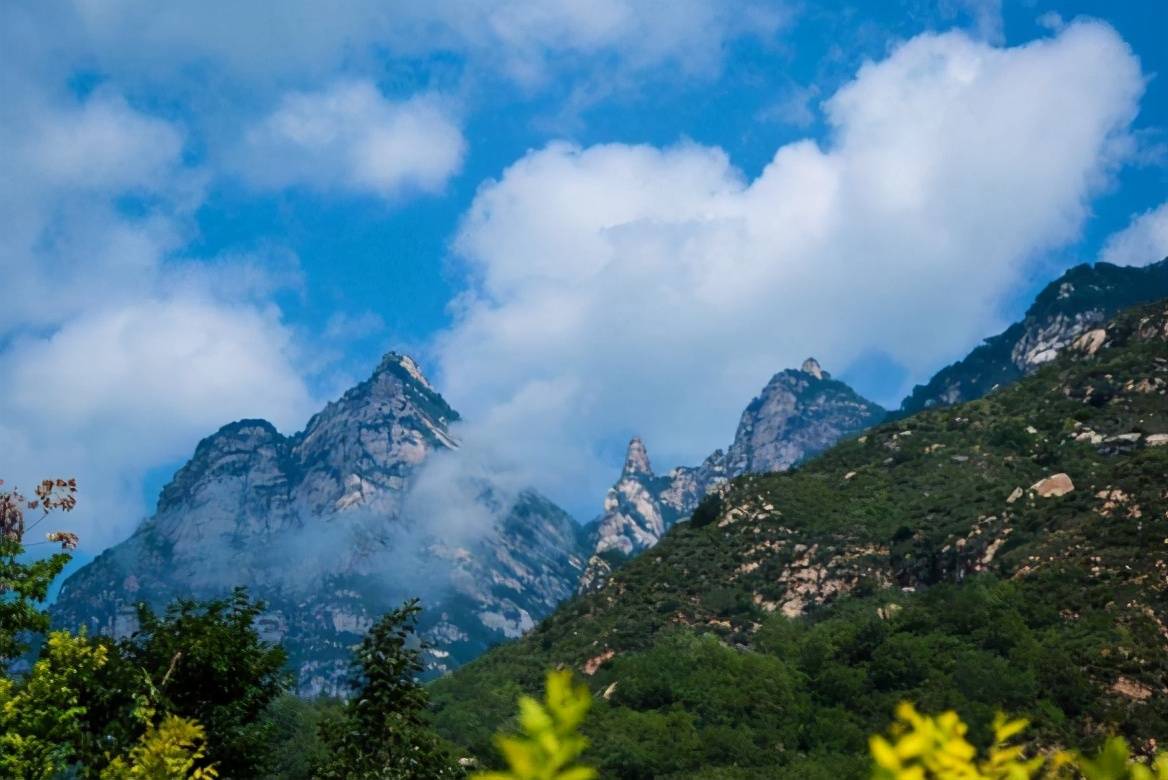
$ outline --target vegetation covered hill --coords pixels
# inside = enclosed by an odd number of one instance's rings
[[[866,735],[882,728],[898,700],[911,699],[930,712],[952,707],[967,715],[975,742],[986,743],[995,710],[1030,713],[1042,745],[1090,744],[1115,731],[1145,750],[1168,733],[1168,307],[1161,301],[1082,334],[1060,357],[1011,387],[958,407],[932,410],[877,427],[791,472],[739,478],[703,502],[691,521],[673,528],[658,545],[621,569],[604,590],[568,601],[524,639],[495,649],[432,687],[439,730],[483,760],[491,760],[490,734],[510,717],[516,694],[537,690],[549,665],[568,665],[583,674],[600,700],[585,729],[594,742],[590,754],[604,777],[860,777],[866,773]]]

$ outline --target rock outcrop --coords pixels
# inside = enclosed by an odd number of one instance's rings
[[[857,394],[844,383],[834,380],[810,357],[800,370],[786,370],[775,375],[743,413],[734,440],[726,454],[726,472],[732,477],[748,473],[766,473],[786,470],[796,463],[833,445],[842,437],[873,425],[885,416],[885,410]]]
[[[574,591],[584,564],[578,526],[566,513],[533,491],[507,492],[484,477],[439,487],[420,497],[417,484],[423,465],[437,458],[458,458],[451,424],[459,418],[408,357],[390,352],[370,377],[316,414],[301,433],[286,437],[263,419],[232,422],[204,440],[160,495],[156,511],[129,539],[105,552],[66,580],[52,614],[57,625],[85,625],[93,633],[124,635],[134,630],[133,604],[143,600],[158,609],[176,597],[215,598],[240,584],[269,605],[259,624],[267,640],[285,643],[303,694],[341,693],[349,649],[378,615],[415,595],[423,598],[422,634],[434,647],[427,658],[433,670],[449,669],[472,658],[492,644],[521,634]]]
[[[1068,475],[1064,473],[1058,473],[1041,479],[1029,488],[1040,497],[1044,498],[1053,497],[1059,497],[1068,494],[1074,490],[1074,484]]]
[[[901,404],[900,413],[906,415],[933,407],[951,405],[978,398],[998,387],[1014,382],[1052,360],[1062,351],[1124,309],[1168,297],[1168,257],[1145,267],[1124,267],[1103,263],[1076,266],[1042,290],[1021,321],[987,340],[963,359],[941,370],[927,384],[917,386]],[[1083,341],[1083,349],[1099,349],[1099,333]]]
[[[743,412],[733,442],[727,451],[717,450],[697,467],[678,467],[661,476],[654,475],[643,443],[636,437],[630,443],[622,475],[606,496],[602,515],[592,524],[592,554],[579,588],[585,592],[602,587],[616,564],[654,545],[671,526],[689,516],[706,493],[738,475],[786,470],[796,463],[830,447],[844,437],[873,425],[885,416],[885,410],[855,393],[850,387],[831,378],[814,358],[808,358],[799,370],[790,369],[777,373]]]

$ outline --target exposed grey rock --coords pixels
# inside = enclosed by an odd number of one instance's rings
[[[94,633],[126,635],[136,628],[131,604],[144,600],[159,609],[175,597],[214,598],[241,584],[269,605],[258,626],[264,638],[285,643],[303,694],[341,693],[350,648],[379,615],[415,594],[423,597],[422,633],[435,646],[428,659],[432,670],[449,669],[470,659],[492,644],[524,632],[574,591],[585,562],[578,526],[566,513],[533,491],[507,492],[487,479],[468,485],[477,523],[443,524],[434,517],[413,517],[408,506],[420,467],[435,456],[458,457],[450,426],[458,417],[407,356],[389,353],[370,377],[313,417],[303,432],[286,438],[264,420],[245,420],[227,425],[204,441],[161,493],[156,512],[129,539],[105,552],[66,580],[52,614],[57,625],[86,625]]]
[[[744,474],[786,470],[798,462],[828,448],[843,437],[873,425],[887,414],[883,409],[856,394],[846,385],[831,378],[812,357],[798,371],[788,370],[776,374],[743,413],[733,443],[727,451],[717,450],[698,467],[679,467],[660,477],[653,474],[644,445],[638,437],[631,440],[620,479],[606,494],[603,513],[592,523],[592,555],[581,579],[580,591],[602,588],[617,563],[654,545],[671,526],[689,517],[704,495],[729,479]]]
[[[1069,347],[1079,343],[1079,349],[1091,354],[1100,347],[1105,334],[1096,327],[1126,308],[1168,297],[1168,258],[1144,267],[1117,266],[1105,263],[1076,266],[1042,290],[1022,319],[1001,333],[988,339],[963,359],[941,370],[924,385],[917,386],[901,405],[900,414],[907,415],[928,408],[955,404],[979,398],[997,388],[1005,386],[1036,370]]]
[[[844,383],[833,380],[811,358],[812,370],[787,370],[775,375],[743,413],[734,440],[727,453],[726,470],[731,477],[749,473],[763,473],[786,470],[802,459],[827,449],[845,435],[864,429],[881,420],[887,414],[881,407],[861,397]]]

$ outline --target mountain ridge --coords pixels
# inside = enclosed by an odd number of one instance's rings
[[[614,569],[625,560],[653,546],[668,529],[689,516],[706,493],[717,490],[727,480],[742,474],[784,470],[834,444],[840,438],[858,432],[885,417],[886,411],[825,372],[814,358],[807,358],[800,368],[778,371],[744,409],[731,444],[725,451],[717,449],[697,467],[679,466],[660,476],[653,473],[645,446],[639,436],[630,440],[622,473],[605,497],[602,514],[591,523],[592,553],[578,589],[584,592],[602,588]]]
[[[530,489],[503,489],[486,475],[454,477],[419,494],[423,466],[459,456],[452,426],[459,418],[409,357],[390,351],[370,376],[315,413],[303,430],[286,437],[264,419],[232,421],[198,443],[192,457],[161,491],[156,510],[126,541],[107,550],[67,579],[52,610],[56,625],[86,625],[91,632],[123,636],[135,630],[133,603],[143,600],[159,609],[176,596],[210,598],[241,584],[270,606],[259,622],[266,639],[286,644],[302,694],[343,693],[349,647],[379,614],[422,592],[429,606],[420,629],[434,646],[427,659],[433,672],[446,670],[502,639],[517,637],[573,591],[583,565],[577,524],[559,507]]]
[[[544,667],[572,667],[598,696],[586,730],[603,777],[863,777],[866,736],[880,729],[899,700],[913,700],[932,710],[955,706],[969,718],[975,742],[987,740],[994,711],[1028,712],[1041,745],[1094,744],[1104,732],[1119,733],[1144,750],[1168,732],[1168,470],[1168,302],[1129,311],[1084,333],[1033,374],[984,398],[883,423],[790,471],[739,477],[701,503],[689,522],[673,526],[656,546],[614,573],[607,587],[565,603],[520,642],[499,647],[433,685],[437,723],[443,735],[489,761],[489,734],[511,714],[509,705],[482,692],[536,690]],[[475,700],[473,716],[460,702]]]
[[[997,335],[988,337],[963,358],[939,370],[925,384],[916,386],[902,402],[896,414],[907,415],[926,408],[948,405],[980,397],[997,387],[1013,382],[1055,357],[1059,351],[1092,326],[1112,317],[1124,309],[1168,296],[1168,257],[1146,266],[1119,266],[1103,262],[1081,264],[1070,268],[1040,291],[1022,318]]]

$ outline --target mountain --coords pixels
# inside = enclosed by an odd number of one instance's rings
[[[603,512],[591,525],[592,553],[580,585],[581,592],[601,588],[617,564],[656,544],[662,535],[677,522],[688,517],[705,494],[728,479],[745,474],[782,471],[885,418],[885,410],[855,393],[849,386],[830,377],[814,358],[808,358],[799,370],[790,369],[777,373],[743,411],[732,445],[724,452],[718,449],[697,467],[678,467],[659,477],[653,473],[644,444],[638,437],[631,440],[621,476],[605,497]]]
[[[1029,715],[1039,746],[1097,745],[1106,732],[1121,734],[1141,752],[1168,733],[1168,314],[1163,300],[1094,326],[1031,374],[978,400],[882,423],[789,471],[738,477],[700,503],[689,522],[674,525],[653,548],[614,572],[607,587],[566,602],[523,639],[492,650],[431,687],[439,730],[483,761],[493,760],[489,734],[511,716],[515,690],[536,691],[544,668],[573,667],[597,695],[586,726],[590,759],[605,777],[849,778],[867,776],[866,736],[885,728],[898,701],[911,700],[930,713],[956,707],[971,724],[970,739],[985,745],[995,711]]]
[[[996,387],[1004,386],[1032,372],[1050,360],[1082,333],[1127,308],[1168,297],[1168,257],[1159,262],[1143,267],[1117,266],[1106,263],[1085,264],[1074,267],[1043,289],[1021,320],[999,334],[988,339],[963,359],[941,370],[924,385],[918,385],[901,404],[900,414],[911,414],[927,408],[954,404],[981,397]]]
[[[240,584],[269,605],[260,622],[265,639],[284,641],[304,695],[340,691],[350,648],[378,615],[415,594],[423,597],[422,633],[434,646],[428,660],[435,671],[449,670],[503,639],[517,637],[573,592],[583,567],[578,526],[565,512],[532,490],[506,490],[488,476],[447,478],[441,467],[459,456],[450,426],[459,418],[408,357],[390,352],[372,375],[314,416],[300,434],[284,436],[265,420],[244,420],[227,425],[198,445],[194,454],[161,492],[155,513],[128,540],[108,550],[67,579],[52,612],[56,624],[71,627],[85,624],[91,632],[125,636],[136,628],[133,604],[143,600],[158,609],[176,597],[214,598]]]

